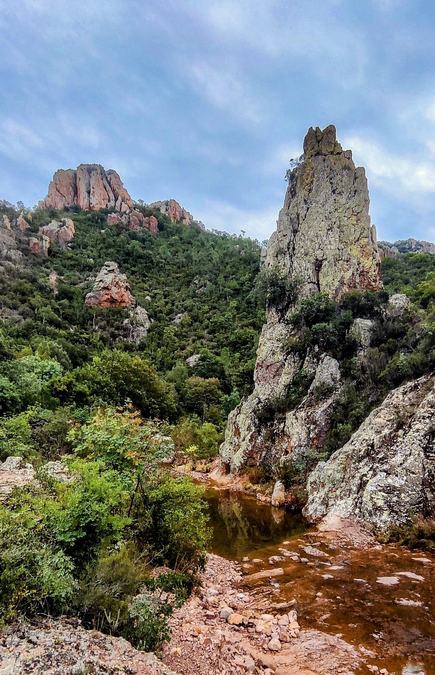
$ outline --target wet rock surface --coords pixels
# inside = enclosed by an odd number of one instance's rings
[[[339,637],[328,635],[317,630],[300,630],[295,602],[276,604],[272,601],[266,607],[264,602],[243,586],[243,578],[236,564],[214,555],[209,555],[205,572],[201,576],[202,587],[199,592],[177,611],[170,621],[173,633],[171,641],[164,648],[163,661],[178,673],[193,675],[210,675],[254,673],[262,673],[270,675],[274,673],[304,673],[331,674],[349,672],[363,662],[361,654],[352,646]]]

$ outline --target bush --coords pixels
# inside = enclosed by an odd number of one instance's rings
[[[159,560],[174,567],[194,569],[203,564],[206,548],[209,538],[207,506],[203,499],[203,489],[197,486],[188,478],[174,478],[166,475],[150,484],[144,483],[144,494],[137,493],[134,500],[132,514],[135,520],[135,536],[138,542],[152,543],[153,548]]]
[[[74,566],[72,561],[50,538],[49,533],[43,526],[37,514],[24,513],[18,509],[17,513],[0,506],[0,621],[13,621],[23,614],[28,616],[39,611],[52,612],[65,610],[73,596],[75,588],[73,573]]]
[[[273,307],[283,312],[287,311],[291,305],[295,303],[300,284],[289,276],[289,274],[275,267],[273,268],[263,268],[258,275],[255,286],[254,295],[263,305],[265,304],[269,307]]]
[[[120,412],[109,408],[96,410],[89,422],[76,429],[71,431],[68,437],[73,444],[76,454],[84,458],[103,461],[107,468],[113,469],[120,473],[131,477],[133,471],[146,466],[148,472],[153,471],[171,450],[167,438],[158,433],[158,428],[150,424],[144,424],[137,412],[127,411]]]
[[[405,526],[392,528],[389,533],[385,536],[385,541],[394,541],[413,549],[421,549],[435,554],[435,521],[432,519],[427,519],[422,517],[418,517],[411,523]]]

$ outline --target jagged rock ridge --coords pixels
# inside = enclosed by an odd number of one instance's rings
[[[395,257],[402,253],[427,253],[435,255],[435,244],[427,241],[409,238],[405,240],[399,240],[393,243],[383,241],[379,242],[379,249],[382,257]]]
[[[264,265],[267,270],[276,270],[283,278],[298,284],[297,298],[283,309],[271,304],[267,310],[267,319],[260,338],[254,375],[254,392],[230,414],[224,442],[221,448],[221,459],[234,472],[245,466],[279,462],[284,456],[295,455],[321,446],[330,427],[330,420],[340,386],[339,364],[333,359],[319,353],[301,354],[288,348],[295,332],[287,320],[302,299],[321,291],[337,301],[353,289],[377,290],[381,287],[379,258],[375,230],[370,221],[368,188],[364,169],[355,167],[350,151],[343,151],[336,139],[336,128],[331,125],[323,130],[311,128],[305,137],[303,159],[288,175],[288,187],[276,230],[268,244]],[[309,391],[300,405],[268,424],[264,424],[264,411],[272,408],[277,397],[283,396],[294,379],[302,370],[317,381],[334,379],[334,389],[330,395],[319,402],[313,391]]]

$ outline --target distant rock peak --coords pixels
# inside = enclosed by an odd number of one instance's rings
[[[170,199],[168,200],[159,201],[149,204],[150,208],[158,210],[165,215],[174,223],[182,223],[190,226],[193,222],[193,216],[174,199]]]
[[[117,172],[113,170],[106,171],[100,164],[81,164],[75,169],[60,170],[56,171],[49,186],[47,197],[39,203],[39,208],[49,208],[60,210],[70,207],[77,206],[83,210],[94,211],[108,208],[124,213],[133,207],[133,201],[124,186]]]

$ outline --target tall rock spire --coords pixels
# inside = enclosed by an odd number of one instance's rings
[[[255,388],[252,394],[233,411],[229,417],[225,440],[221,448],[221,458],[234,472],[248,465],[278,461],[284,455],[318,446],[329,429],[329,419],[332,408],[307,398],[306,405],[287,412],[281,408],[279,419],[275,414],[277,398],[283,401],[290,385],[301,371],[310,370],[317,381],[325,380],[336,384],[340,376],[337,362],[325,354],[300,352],[291,348],[294,332],[289,319],[301,301],[314,294],[322,293],[337,301],[352,290],[377,290],[381,287],[379,258],[374,227],[370,224],[368,187],[364,169],[355,167],[351,151],[344,151],[336,139],[336,128],[331,125],[323,130],[310,128],[304,140],[304,154],[288,176],[288,186],[283,207],[280,211],[276,231],[269,240],[265,262],[265,270],[275,274],[286,286],[298,288],[295,296],[289,294],[286,303],[269,302],[266,321],[260,338],[254,375]]]

